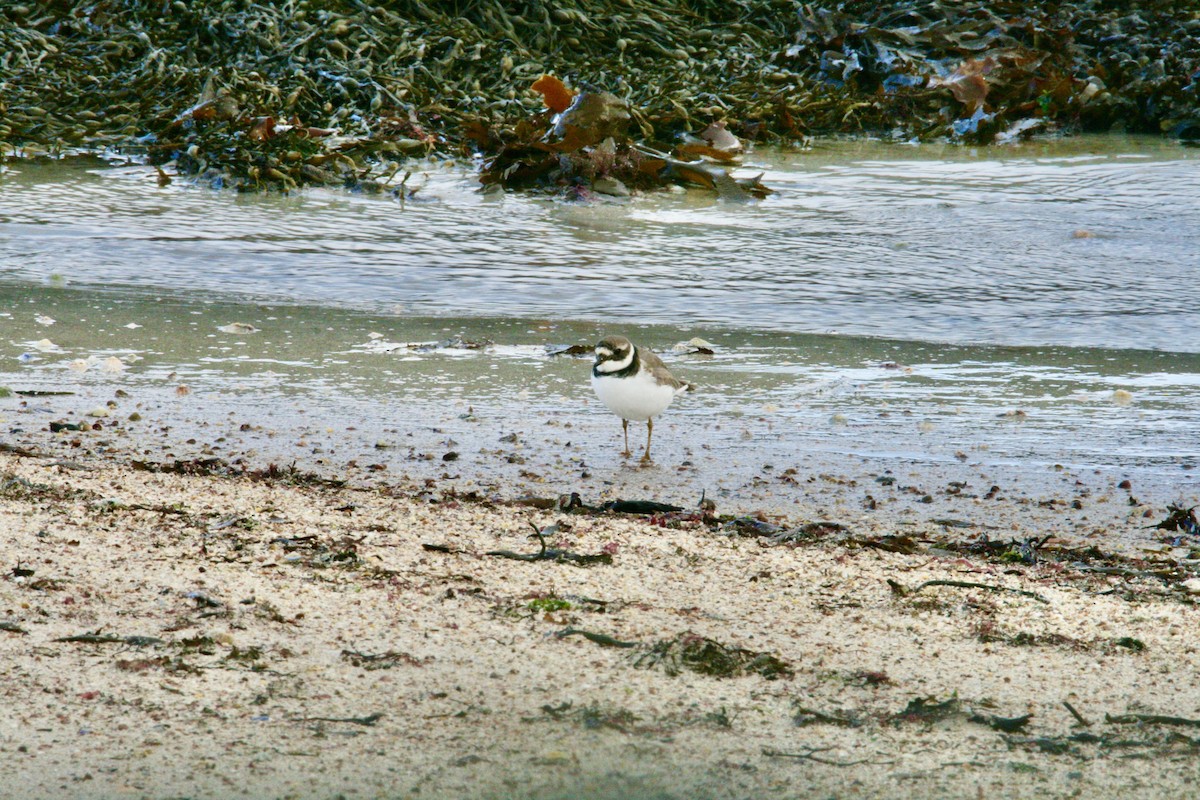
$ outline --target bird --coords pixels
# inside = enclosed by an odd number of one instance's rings
[[[592,369],[591,384],[599,399],[615,414],[621,418],[625,439],[624,457],[629,457],[628,422],[644,420],[647,424],[647,438],[646,447],[641,459],[642,463],[649,463],[654,418],[666,409],[676,396],[693,389],[693,384],[675,378],[657,355],[643,347],[636,347],[627,337],[615,335],[603,338],[594,348],[595,358]]]

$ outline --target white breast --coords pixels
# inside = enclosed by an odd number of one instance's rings
[[[623,378],[610,376],[592,377],[592,385],[597,395],[612,412],[623,419],[633,421],[645,421],[661,413],[673,400],[677,392],[674,387],[657,383],[648,372],[640,371],[632,377]]]

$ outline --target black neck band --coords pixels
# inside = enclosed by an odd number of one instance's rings
[[[622,378],[634,376],[639,368],[639,357],[635,346],[632,350],[632,357],[629,364],[625,367],[619,370],[610,372],[602,372],[596,367],[593,368],[593,376],[597,378],[604,377],[613,377]]]

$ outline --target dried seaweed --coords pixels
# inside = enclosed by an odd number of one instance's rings
[[[340,654],[341,658],[354,666],[367,670],[380,670],[391,669],[402,664],[412,666],[425,666],[431,659],[421,659],[405,652],[390,650],[382,653],[368,654],[353,650],[343,649]]]
[[[888,717],[887,721],[897,726],[907,723],[924,723],[928,726],[946,719],[964,716],[965,714],[957,697],[953,696],[944,701],[939,701],[931,697],[916,697],[909,701],[904,709]]]
[[[745,145],[721,122],[713,122],[696,135],[685,134],[671,152],[649,144],[632,130],[639,111],[611,92],[584,89],[575,92],[554,75],[542,75],[531,87],[543,96],[544,110],[516,123],[490,127],[479,125],[470,134],[485,156],[480,179],[483,184],[508,188],[565,190],[587,198],[591,193],[626,197],[634,190],[647,190],[674,183],[698,186],[715,192],[724,199],[736,202],[765,197],[771,191],[756,178],[735,179],[723,165],[737,163]]]
[[[1158,523],[1148,527],[1169,531],[1175,531],[1195,535],[1200,534],[1200,522],[1197,518],[1194,506],[1186,508],[1182,506],[1168,505],[1168,516]]]
[[[662,667],[668,675],[677,675],[684,669],[715,677],[728,678],[751,674],[757,674],[769,680],[792,677],[793,671],[786,661],[773,655],[724,644],[718,641],[689,632],[685,632],[675,637],[658,642],[648,650],[637,655],[633,665],[638,668]]]

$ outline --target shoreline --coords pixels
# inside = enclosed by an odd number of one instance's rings
[[[999,791],[1011,797],[1188,797],[1198,770],[1199,656],[1186,631],[1197,629],[1197,563],[1175,551],[1128,558],[1058,539],[1043,543],[1038,564],[979,546],[977,534],[939,540],[864,515],[848,531],[792,526],[778,545],[752,527],[716,526],[689,512],[646,516],[562,513],[523,506],[422,495],[420,485],[347,488],[281,474],[184,475],[133,469],[107,454],[67,458],[16,455],[11,446],[0,453],[0,547],[12,560],[0,584],[4,682],[13,714],[0,729],[0,778],[29,797],[292,796],[489,797],[762,797],[844,792],[960,797]],[[992,512],[1014,541],[1041,538],[1029,505],[1000,499]],[[546,529],[548,545],[606,562],[527,561],[493,553],[536,554],[530,524]],[[1145,778],[1142,757],[1156,760],[1155,780]],[[695,668],[729,669],[729,678],[696,672]]]
[[[620,457],[620,424],[577,383],[586,366],[576,357],[547,358],[538,351],[524,359],[426,358],[421,378],[401,403],[382,381],[335,393],[302,383],[308,377],[298,371],[294,395],[280,388],[289,373],[210,374],[160,353],[149,367],[109,372],[102,365],[89,370],[62,375],[56,367],[10,374],[13,396],[0,403],[9,446],[62,461],[126,466],[137,462],[233,476],[274,469],[307,474],[321,482],[442,499],[499,502],[538,497],[544,506],[575,493],[586,506],[617,501],[651,501],[692,509],[705,497],[721,516],[757,515],[782,525],[828,519],[850,527],[889,524],[897,531],[936,538],[964,534],[1005,538],[1010,530],[1025,529],[1127,555],[1171,551],[1154,528],[1172,505],[1188,506],[1195,465],[1191,458],[1163,458],[1149,465],[1132,458],[1081,462],[1023,443],[1022,427],[1042,424],[1035,405],[1028,414],[1001,401],[978,408],[964,425],[934,402],[905,407],[903,391],[874,406],[837,400],[816,403],[802,416],[776,406],[794,402],[764,393],[739,395],[724,388],[733,372],[708,376],[704,359],[673,358],[682,374],[717,387],[671,409],[656,425],[656,462],[648,468]],[[378,363],[365,357],[353,373],[359,382]],[[722,392],[735,398],[718,406]],[[883,381],[893,372],[879,368]]]

